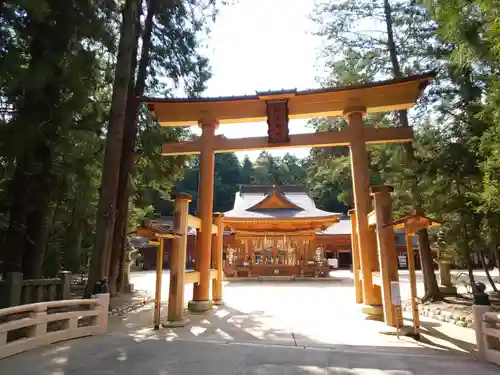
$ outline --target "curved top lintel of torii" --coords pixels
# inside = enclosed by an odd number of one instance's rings
[[[144,97],[140,99],[141,103],[146,104],[151,114],[163,126],[190,126],[197,125],[201,120],[206,119],[216,120],[219,124],[228,124],[262,122],[268,120],[268,109],[267,104],[271,101],[286,101],[288,119],[306,119],[310,118],[343,116],[344,112],[355,106],[359,108],[366,108],[366,113],[406,110],[413,107],[425,88],[435,77],[434,72],[357,85],[299,91],[293,90],[284,90],[241,96],[193,98],[154,98]]]

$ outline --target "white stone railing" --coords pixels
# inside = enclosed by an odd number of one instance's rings
[[[474,324],[477,346],[477,351],[479,359],[493,363],[500,366],[500,313],[490,311],[490,306],[480,306],[476,305],[473,307],[474,313]]]
[[[36,303],[17,306],[4,309],[0,309],[0,319],[6,321],[0,324],[0,359],[25,351],[56,342],[87,336],[103,334],[107,332],[109,300],[109,294],[100,294],[91,299],[78,299]],[[79,327],[79,320],[86,317],[84,324]],[[51,329],[47,330],[49,324]],[[70,309],[70,311],[60,311]]]

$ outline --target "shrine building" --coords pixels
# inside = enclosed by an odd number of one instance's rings
[[[223,244],[224,273],[226,277],[293,276],[311,277],[316,276],[326,276],[328,271],[336,268],[349,269],[352,263],[351,223],[349,217],[341,213],[328,212],[317,208],[307,188],[295,185],[242,185],[235,196],[233,209],[224,213],[224,222],[225,228]],[[144,243],[140,248],[143,267],[147,269],[154,269],[156,262],[156,253],[157,245]],[[186,268],[193,268],[195,263],[196,231],[191,229],[188,234]],[[396,244],[398,252],[400,268],[406,268],[406,247],[404,231],[396,231]],[[162,217],[154,220],[156,226],[172,227],[172,217]],[[171,241],[165,243],[164,268],[169,268]],[[420,264],[417,251],[416,265]],[[137,234],[143,233],[145,229],[140,229]]]
[[[342,214],[329,212],[318,209],[306,189],[300,186],[240,186],[240,191],[236,193],[234,208],[224,214],[224,225],[234,234],[234,241],[226,246],[226,260],[224,270],[225,276],[271,276],[275,275],[298,276],[311,276],[326,275],[329,267],[324,261],[325,257],[321,248],[316,245],[316,233],[322,231],[338,222]]]

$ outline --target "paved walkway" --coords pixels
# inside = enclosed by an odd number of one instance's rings
[[[426,353],[410,352],[395,349],[391,352],[373,352],[371,348],[351,347],[335,347],[330,349],[273,345],[258,345],[247,343],[225,343],[217,341],[189,340],[182,339],[168,340],[160,335],[128,335],[124,333],[116,333],[103,337],[81,339],[59,344],[43,350],[36,350],[0,361],[0,373],[22,375],[102,375],[106,374],[135,375],[176,375],[201,374],[205,375],[256,374],[378,374],[405,375],[415,374],[430,375],[468,375],[472,374],[491,375],[498,374],[498,368],[477,363],[473,360],[448,356],[437,356]]]
[[[203,315],[190,315],[190,325],[174,330],[166,329],[156,332],[152,330],[152,305],[146,306],[123,317],[110,317],[110,334],[65,342],[25,353],[0,361],[0,374],[33,375],[141,374],[156,375],[187,374],[382,374],[400,375],[417,374],[461,375],[474,373],[483,375],[498,374],[500,368],[475,361],[471,355],[474,350],[470,330],[430,321],[424,322],[425,332],[422,343],[409,338],[380,334],[385,328],[381,322],[365,321],[352,300],[352,290],[347,283],[232,283],[225,287],[225,306]]]

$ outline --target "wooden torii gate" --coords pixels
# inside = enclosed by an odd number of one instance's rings
[[[363,119],[366,113],[406,110],[412,107],[435,75],[431,73],[355,86],[302,91],[292,90],[258,92],[254,95],[234,97],[202,98],[176,98],[170,99],[142,98],[141,102],[147,104],[150,114],[163,126],[186,126],[199,125],[203,131],[201,137],[192,141],[163,144],[162,155],[181,155],[200,154],[200,172],[197,213],[202,222],[197,243],[195,270],[200,273],[199,281],[194,286],[193,299],[188,306],[195,311],[209,310],[212,305],[210,295],[210,268],[214,183],[214,153],[219,152],[287,148],[349,146],[350,154],[356,215],[357,239],[359,250],[364,311],[376,315],[381,315],[382,297],[380,287],[373,284],[372,273],[378,271],[376,238],[372,235],[368,223],[368,215],[371,210],[370,183],[367,144],[411,142],[413,134],[411,128],[394,127],[386,128],[369,128],[364,126]],[[346,129],[308,134],[289,135],[288,119],[330,117],[343,116],[349,121]],[[232,124],[268,121],[268,137],[229,139],[214,134],[219,124]]]

